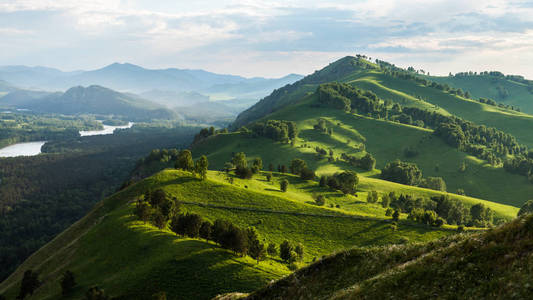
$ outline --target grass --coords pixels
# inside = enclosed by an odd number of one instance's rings
[[[239,257],[211,243],[196,239],[180,238],[167,230],[160,230],[138,221],[132,216],[133,200],[142,195],[146,189],[163,188],[169,195],[187,203],[182,205],[182,211],[195,212],[212,221],[218,218],[227,219],[243,227],[254,226],[263,240],[278,244],[286,239],[304,245],[305,253],[302,265],[307,264],[324,255],[354,246],[383,245],[408,241],[421,242],[440,238],[453,234],[454,230],[432,228],[401,220],[397,230],[392,229],[388,220],[381,216],[382,207],[370,205],[366,210],[347,205],[338,209],[317,206],[310,203],[312,191],[321,191],[314,182],[304,181],[290,175],[275,174],[275,180],[285,177],[292,181],[288,193],[282,193],[263,179],[264,174],[248,181],[235,180],[233,185],[228,183],[224,174],[210,170],[208,180],[202,181],[185,172],[173,170],[165,170],[134,185],[104,200],[89,214],[29,258],[16,272],[0,285],[0,293],[5,293],[8,298],[16,296],[22,273],[29,268],[38,271],[43,284],[30,299],[56,299],[60,293],[59,281],[61,273],[68,269],[74,272],[78,285],[73,298],[80,298],[90,286],[99,285],[110,295],[128,298],[146,298],[158,291],[165,291],[171,299],[180,298],[209,299],[220,293],[233,292],[250,292],[274,279],[278,279],[290,273],[289,269],[276,258],[270,258],[258,264],[248,257]],[[351,201],[348,196],[329,191],[328,198],[334,198],[341,203]]]
[[[348,114],[338,110],[326,108],[313,108],[309,105],[317,100],[314,95],[309,95],[300,101],[271,114],[267,118],[295,121],[300,131],[298,141],[295,147],[274,142],[268,139],[247,137],[238,133],[224,134],[212,137],[193,147],[193,155],[198,156],[202,154],[207,155],[212,167],[216,169],[222,169],[224,162],[230,161],[233,153],[243,151],[250,157],[261,157],[265,166],[272,163],[276,169],[279,164],[288,165],[293,158],[302,158],[319,174],[331,174],[344,169],[352,169],[366,177],[377,178],[379,170],[370,172],[356,169],[341,161],[330,162],[326,159],[318,159],[314,147],[319,147],[333,150],[335,157],[340,157],[341,153],[359,156],[365,155],[365,151],[359,151],[361,144],[377,159],[377,169],[382,168],[389,162],[398,159],[415,163],[420,167],[424,176],[443,177],[447,185],[447,191],[454,192],[461,188],[470,196],[512,206],[520,207],[533,192],[533,187],[525,177],[508,173],[501,168],[495,168],[483,161],[451,147],[433,135],[431,130],[382,120],[378,120],[359,115]],[[312,129],[319,118],[327,119],[329,128],[334,129],[331,136]],[[408,147],[416,148],[419,152],[418,157],[406,158],[403,150]],[[466,161],[467,167],[466,172],[459,172],[459,165]]]

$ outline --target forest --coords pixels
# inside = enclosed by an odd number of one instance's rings
[[[194,127],[174,127],[164,128],[146,124],[115,133],[117,134],[67,139],[47,143],[42,150],[49,153],[30,157],[0,158],[0,233],[0,263],[3,267],[0,271],[0,280],[10,274],[16,266],[56,235],[87,213],[94,204],[117,190],[127,178],[138,160],[155,147],[168,148],[182,148],[189,144],[198,128]]]

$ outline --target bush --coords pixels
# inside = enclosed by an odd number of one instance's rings
[[[324,205],[326,201],[325,196],[321,195],[318,195],[315,200],[315,201],[318,206],[322,206]]]
[[[286,192],[288,188],[289,183],[287,179],[283,179],[280,183],[280,189],[282,192]]]
[[[278,253],[276,246],[274,243],[269,243],[269,244],[267,248],[267,253],[271,256],[276,256]]]

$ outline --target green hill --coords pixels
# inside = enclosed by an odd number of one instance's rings
[[[519,107],[523,111],[530,114],[533,113],[533,83],[525,79],[521,76],[511,75],[506,76],[499,72],[484,73],[478,74],[459,73],[453,76],[433,76],[429,77],[430,80],[441,83],[445,83],[453,87],[467,91],[471,94],[473,98],[489,98],[503,104]]]
[[[435,298],[450,299],[462,298],[471,299],[528,299],[531,293],[531,245],[533,237],[533,216],[529,215],[493,230],[472,235],[460,235],[423,245],[415,244],[392,247],[356,248],[335,254],[321,260],[250,295],[247,299],[421,299]]]
[[[306,264],[332,252],[355,246],[385,245],[407,241],[420,242],[446,237],[455,232],[453,228],[437,228],[416,224],[402,216],[397,229],[392,228],[389,217],[384,217],[384,209],[379,205],[362,202],[353,204],[355,198],[318,187],[317,183],[302,180],[290,175],[274,174],[274,183],[269,183],[262,179],[263,175],[258,175],[252,180],[235,180],[233,184],[228,183],[226,175],[220,172],[209,172],[208,180],[202,181],[186,172],[171,170],[165,170],[121,191],[100,203],[86,216],[34,254],[19,267],[16,272],[0,285],[0,291],[10,299],[16,295],[23,272],[29,268],[37,271],[42,284],[30,299],[56,299],[61,291],[59,285],[60,275],[67,269],[75,273],[78,284],[73,298],[80,298],[89,287],[96,285],[103,287],[107,294],[128,299],[144,299],[159,291],[165,291],[170,299],[207,299],[221,293],[238,291],[251,292],[274,279],[278,279],[290,273],[288,266],[272,256],[258,264],[249,257],[240,257],[210,242],[194,239],[180,238],[168,230],[160,230],[133,217],[134,200],[144,194],[147,189],[163,188],[169,197],[174,197],[182,202],[181,211],[198,213],[208,220],[227,219],[242,227],[255,226],[262,240],[278,244],[286,239],[304,245],[305,253],[302,264]],[[324,192],[333,203],[341,203],[340,208],[320,207],[310,203],[312,192]],[[291,183],[287,194],[279,192],[277,182],[286,177]],[[361,188],[359,197],[363,196],[372,182],[364,182]]]
[[[269,120],[281,120],[294,121],[299,129],[299,137],[293,147],[255,139],[245,138],[246,134],[236,134],[230,137],[222,136],[212,137],[194,146],[194,154],[204,154],[218,162],[229,161],[233,152],[243,151],[252,156],[261,156],[265,162],[275,164],[287,164],[294,158],[303,158],[320,174],[330,174],[349,167],[366,176],[376,177],[380,172],[366,173],[350,166],[343,160],[330,162],[326,158],[318,159],[314,147],[333,151],[333,157],[338,158],[344,153],[358,157],[370,152],[377,160],[376,168],[381,169],[389,162],[397,159],[417,163],[425,176],[444,178],[449,192],[464,190],[467,195],[520,207],[533,191],[533,186],[528,181],[527,177],[507,172],[502,168],[503,162],[493,164],[449,145],[442,139],[434,135],[434,131],[426,124],[413,126],[392,122],[362,113],[351,114],[319,104],[315,90],[320,82],[340,81],[361,89],[372,92],[385,102],[397,103],[406,108],[415,108],[449,117],[455,116],[471,121],[475,124],[493,127],[514,136],[523,147],[531,146],[533,139],[528,129],[533,127],[533,116],[512,110],[486,104],[459,96],[424,83],[406,71],[396,71],[384,63],[375,64],[358,57],[346,57],[291,85],[277,90],[240,115],[234,124],[235,128]],[[330,135],[312,129],[319,119],[326,120],[328,128],[334,132]],[[416,155],[406,155],[405,149],[415,149]],[[463,172],[459,170],[462,163],[467,167]],[[223,163],[216,166],[221,169]]]

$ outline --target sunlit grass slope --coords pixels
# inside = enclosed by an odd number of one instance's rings
[[[343,169],[352,169],[354,168],[341,161],[329,162],[326,158],[318,159],[314,148],[318,146],[327,150],[332,149],[336,158],[345,153],[356,156],[362,156],[366,153],[359,150],[361,143],[377,159],[376,169],[383,168],[387,163],[397,159],[416,163],[422,170],[424,176],[443,177],[447,185],[447,191],[454,192],[461,188],[470,196],[519,207],[526,201],[533,192],[533,187],[525,177],[508,173],[501,168],[496,168],[483,161],[451,147],[433,135],[432,130],[381,120],[377,120],[359,115],[349,114],[342,111],[323,107],[315,108],[310,105],[316,101],[315,95],[309,95],[300,101],[275,112],[263,119],[294,120],[300,130],[298,143],[293,147],[275,142],[264,138],[253,138],[237,133],[219,135],[209,138],[193,147],[193,155],[206,154],[214,168],[221,169],[226,161],[230,161],[233,153],[244,151],[250,157],[260,156],[265,166],[273,163],[275,170],[279,164],[288,165],[293,158],[302,158],[319,174],[330,174]],[[332,136],[322,133],[313,129],[319,118],[327,119],[328,127],[333,129]],[[406,158],[403,151],[408,147],[416,148],[419,153],[416,157]],[[376,177],[380,171],[376,170],[371,172],[355,169],[364,176]],[[465,172],[459,172],[459,166],[464,161],[467,167]]]
[[[218,218],[227,219],[243,227],[254,226],[265,241],[278,244],[286,239],[304,244],[305,254],[302,264],[306,264],[323,255],[353,246],[381,245],[409,241],[426,241],[444,237],[454,233],[454,228],[437,229],[406,221],[404,215],[395,231],[379,205],[367,204],[352,196],[347,196],[320,188],[313,182],[303,181],[294,176],[275,174],[273,183],[265,182],[263,173],[252,180],[242,181],[237,179],[230,185],[223,173],[210,171],[208,180],[202,181],[188,173],[174,170],[165,170],[134,185],[104,200],[90,213],[28,259],[16,272],[0,285],[0,293],[6,292],[8,299],[16,296],[23,272],[30,268],[38,271],[43,284],[30,299],[58,299],[60,292],[59,280],[61,273],[68,269],[75,273],[78,284],[73,298],[81,298],[89,287],[99,285],[111,296],[121,296],[125,299],[144,299],[159,291],[165,291],[170,299],[208,299],[218,294],[235,291],[251,292],[273,279],[277,279],[289,273],[288,267],[276,258],[270,258],[258,264],[248,257],[242,258],[211,243],[193,239],[180,238],[167,230],[160,230],[136,220],[132,214],[134,200],[142,195],[146,189],[163,188],[170,197],[175,197],[184,203],[181,208],[182,212],[195,212],[212,221]],[[312,203],[311,192],[323,192],[327,197],[328,204],[339,204],[341,208],[319,207]],[[277,183],[283,175],[291,181],[288,193],[280,193]],[[365,195],[362,189],[359,198]]]

